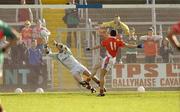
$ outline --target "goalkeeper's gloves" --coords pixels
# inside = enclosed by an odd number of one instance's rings
[[[139,44],[138,46],[137,44],[137,48],[144,48],[144,45],[143,44]]]

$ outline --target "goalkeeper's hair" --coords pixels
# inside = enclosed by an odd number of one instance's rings
[[[111,30],[110,35],[111,36],[116,36],[117,35],[116,30]]]

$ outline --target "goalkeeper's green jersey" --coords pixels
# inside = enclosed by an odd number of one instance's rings
[[[3,35],[2,36],[6,36],[7,41],[9,39],[11,39],[16,38],[13,33],[9,25],[4,22],[1,20],[0,21],[0,31]],[[0,37],[1,38],[3,37]],[[0,41],[1,41],[2,40],[0,40]]]
[[[4,42],[1,41],[5,41],[3,38],[5,35],[6,39],[7,40],[16,38],[16,37],[13,33],[9,25],[1,20],[0,21],[0,47],[1,49],[4,45]],[[0,64],[4,63],[3,62],[4,57],[2,52],[0,49]]]

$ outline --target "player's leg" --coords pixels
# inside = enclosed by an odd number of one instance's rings
[[[101,69],[102,63],[102,59],[100,59],[100,62],[94,65],[92,71],[91,76],[90,80],[91,78],[99,87],[100,85],[100,81],[97,77],[96,75],[98,70]],[[104,87],[104,89],[106,93],[106,89]]]
[[[89,83],[91,79],[100,87],[100,81],[96,76],[92,76],[90,72],[87,70],[86,69],[83,73],[83,75],[87,76],[88,78],[86,80],[87,83]],[[104,92],[106,92],[106,88],[104,86]]]
[[[0,112],[5,112],[1,104],[0,105]]]
[[[97,63],[99,64],[96,64],[93,68],[91,76],[91,78],[98,86],[100,84],[100,80],[96,77],[96,74],[99,68],[100,70],[101,66],[101,63]]]
[[[100,72],[100,94],[97,96],[104,96],[105,94],[104,93],[106,89],[103,88],[105,88],[104,85],[104,81],[105,83],[104,79],[105,75],[109,69],[110,65],[109,67],[110,57],[106,56],[103,60]]]
[[[79,73],[73,73],[73,76],[76,81],[81,85],[92,92],[93,93],[97,91],[88,83],[88,82],[83,80],[83,79]]]
[[[101,66],[101,63],[99,63],[93,66],[93,67],[91,76],[95,76],[99,68],[100,70]]]
[[[83,75],[87,76],[88,77],[86,81],[89,82],[90,82],[91,79],[97,84],[99,85],[100,83],[99,79],[95,76],[94,76],[87,70],[86,69],[83,73]]]
[[[79,73],[75,73],[74,72],[73,77],[81,86],[86,87],[86,84],[83,80]]]
[[[100,74],[100,94],[97,96],[104,96],[105,95],[104,92],[105,92],[104,89],[104,82],[105,78],[104,80],[105,76],[106,72],[107,74],[107,70],[105,69],[101,69]]]
[[[85,82],[87,86],[86,87],[86,88],[91,90],[92,93],[96,92],[96,89],[91,86],[89,82],[91,77],[91,74],[87,68],[82,65],[80,66],[79,67],[79,68],[83,75],[84,75],[88,78],[83,82]]]

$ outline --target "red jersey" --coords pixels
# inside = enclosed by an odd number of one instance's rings
[[[112,57],[116,57],[118,50],[118,48],[124,47],[125,45],[126,44],[122,41],[114,37],[110,37],[106,39],[101,42],[101,44],[104,48],[105,46],[106,51],[107,49],[108,54],[112,56]]]
[[[21,32],[22,34],[22,40],[32,39],[32,28],[28,28],[24,27]]]
[[[171,32],[169,32],[168,37],[172,43],[175,45],[175,47],[177,47],[180,50],[180,42],[178,40],[176,36],[173,36],[173,35],[177,35],[180,34],[180,22],[178,22],[177,24],[172,25],[172,27],[171,27]],[[174,38],[173,38],[174,37]]]
[[[4,36],[4,32],[0,30],[0,41]]]
[[[180,22],[176,24],[171,27],[173,32],[176,33],[180,34]]]

